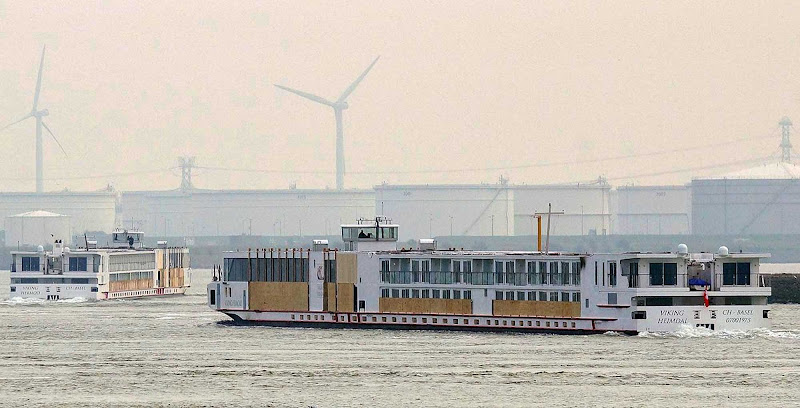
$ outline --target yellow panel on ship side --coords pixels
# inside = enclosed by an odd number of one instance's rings
[[[308,290],[308,283],[300,282],[248,282],[249,289],[248,294],[249,306],[249,310],[268,311],[309,311]]]
[[[560,317],[580,317],[580,312],[581,308],[579,302],[540,301],[508,300],[493,300],[493,315],[500,316],[537,316]]]
[[[422,298],[387,298],[381,297],[379,300],[379,310],[383,313],[404,313],[425,314],[429,313],[442,314],[472,314],[472,301],[468,299],[444,299]]]
[[[336,305],[336,284],[328,282],[329,283],[324,283],[323,306],[325,311],[335,311]]]
[[[355,289],[354,284],[350,283],[337,283],[337,312],[354,312],[354,303]]]
[[[154,286],[153,281],[149,279],[140,279],[136,280],[128,280],[109,282],[109,288],[110,292],[115,292],[130,291],[146,289],[153,288]]]
[[[357,269],[357,254],[353,253],[337,253],[336,258],[336,274],[337,272],[336,281],[339,283],[350,283],[354,284],[357,283],[358,276]]]

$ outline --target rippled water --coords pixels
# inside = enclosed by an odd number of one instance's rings
[[[14,300],[0,301],[0,406],[250,406],[337,407],[350,406],[694,406],[794,406],[800,399],[800,305],[775,305],[772,313],[774,329],[745,333],[715,333],[697,328],[674,334],[563,336],[449,332],[295,329],[218,325],[226,318],[205,308],[202,283],[191,289],[195,295],[143,300],[42,302]],[[8,272],[0,273],[0,299],[8,299]],[[195,282],[208,278],[204,271],[195,271]]]

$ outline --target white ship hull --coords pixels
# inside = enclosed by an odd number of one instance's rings
[[[438,330],[493,331],[506,331],[540,333],[581,334],[603,333],[609,330],[598,327],[598,323],[604,319],[500,316],[455,315],[388,313],[345,313],[276,311],[272,312],[229,310],[219,310],[232,318],[234,323],[284,327],[352,328],[375,329]]]
[[[91,300],[117,299],[175,295],[185,294],[186,287],[154,288],[138,290],[115,292],[98,292],[96,285],[81,285],[67,284],[63,285],[55,284],[25,284],[21,285],[15,285],[15,291],[10,294],[12,298],[17,297],[29,299],[56,300],[61,300],[81,298]]]
[[[582,317],[572,318],[517,316],[457,315],[388,313],[350,313],[234,310],[217,309],[233,319],[236,324],[248,324],[274,326],[285,326],[359,328],[433,330],[513,331],[519,332],[581,334],[603,333],[611,331],[632,334],[644,332],[675,332],[685,328],[701,327],[718,331],[743,331],[771,327],[768,316],[769,306],[742,306],[678,307],[641,307],[636,310],[646,311],[648,318],[640,320],[632,331],[630,324],[623,324],[615,319]]]
[[[637,332],[673,332],[678,331],[685,327],[702,327],[719,331],[744,331],[762,328],[769,328],[771,325],[769,317],[770,305],[748,305],[746,306],[713,306],[705,307],[701,306],[639,307],[635,310],[645,311],[648,318],[637,321]]]

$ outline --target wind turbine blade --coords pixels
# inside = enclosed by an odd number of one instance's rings
[[[341,103],[345,101],[347,97],[351,94],[372,68],[377,62],[380,57],[379,55],[354,82],[343,92],[337,101],[337,103]]]
[[[0,128],[0,131],[4,130],[8,128],[13,125],[23,121],[31,117],[33,115],[29,114],[22,118],[5,126],[2,128]]]
[[[308,93],[283,86],[275,84],[276,87],[303,97],[319,103],[333,107],[335,104],[328,100],[318,96]]]
[[[64,148],[60,143],[51,130],[42,120],[42,124],[43,126],[52,137],[61,149],[67,158],[68,156]]]
[[[44,46],[42,52],[38,74],[32,111],[35,112],[38,106],[38,101],[40,93],[43,69],[43,64],[45,53],[46,46]]]

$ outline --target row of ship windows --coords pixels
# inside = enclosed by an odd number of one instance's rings
[[[97,284],[97,279],[81,278],[11,278],[10,283],[13,284]]]
[[[535,285],[581,285],[580,272],[580,262],[551,261],[506,260],[476,259],[471,260],[394,258],[381,260],[381,281],[385,283],[397,283],[401,284],[418,283],[446,284],[461,283],[481,285],[505,284],[518,286]]]
[[[112,293],[109,295],[111,298],[124,297],[139,296],[152,295],[157,293],[157,289],[152,289],[148,290],[143,290],[131,292],[122,292]]]
[[[68,271],[75,272],[88,271],[88,257],[84,256],[70,256],[68,259]],[[36,272],[40,271],[40,257],[36,256],[23,256],[21,259],[21,272]],[[98,272],[99,262],[99,256],[94,256],[93,272]],[[53,262],[60,262],[59,258],[49,258],[48,263],[50,269],[54,269]],[[12,266],[11,272],[16,272],[16,262],[12,262],[11,268]],[[56,269],[60,269],[60,267],[54,268]]]
[[[473,325],[478,326],[482,324],[488,326],[534,327],[557,328],[568,328],[568,322],[562,321],[521,320],[497,319],[489,318],[481,319],[475,318],[471,319],[467,318],[441,318],[441,323],[445,324],[462,325],[466,326]],[[416,324],[420,323],[425,324],[440,324],[439,318],[435,317],[430,318],[426,317],[413,317],[381,316],[380,319],[376,316],[361,316],[360,321],[365,323],[370,321],[373,323],[407,323]],[[291,314],[291,320],[311,321],[313,316],[313,321],[325,321],[325,315],[297,315]],[[575,322],[569,322],[569,328],[576,328]]]
[[[153,278],[153,271],[144,271],[142,272],[119,273],[111,274],[109,276],[109,281],[112,282],[118,281],[137,280],[141,280],[145,279],[152,280]]]
[[[90,288],[91,293],[92,292],[98,292],[98,287],[94,286]],[[17,288],[13,286],[10,287],[10,292],[16,292]],[[56,285],[55,291],[57,292],[61,292],[61,287],[57,286]],[[47,293],[51,292],[50,287],[46,287],[46,291]],[[70,289],[77,289],[75,288],[67,288]],[[84,288],[79,288],[82,289]]]
[[[431,289],[399,288],[381,288],[381,297],[388,298],[405,298],[462,299],[472,299],[472,290]],[[497,290],[495,293],[495,300],[559,301],[566,302],[581,302],[581,292],[532,291],[503,291]],[[488,291],[484,289],[484,296],[488,296]]]
[[[470,290],[429,289],[397,289],[381,288],[381,297],[388,298],[417,298],[450,299],[472,299],[472,291]]]
[[[309,278],[309,258],[284,258],[276,257],[274,258],[228,258],[224,259],[224,271],[223,280],[228,281],[250,281],[273,282],[308,282]],[[331,261],[326,260],[325,267],[326,278],[331,278],[332,280],[325,279],[335,283],[335,261],[333,268],[330,268]],[[329,273],[331,269],[334,271]]]
[[[114,255],[109,258],[109,270],[112,272],[130,270],[136,270],[155,269],[155,253],[145,253],[143,254],[136,254]]]

